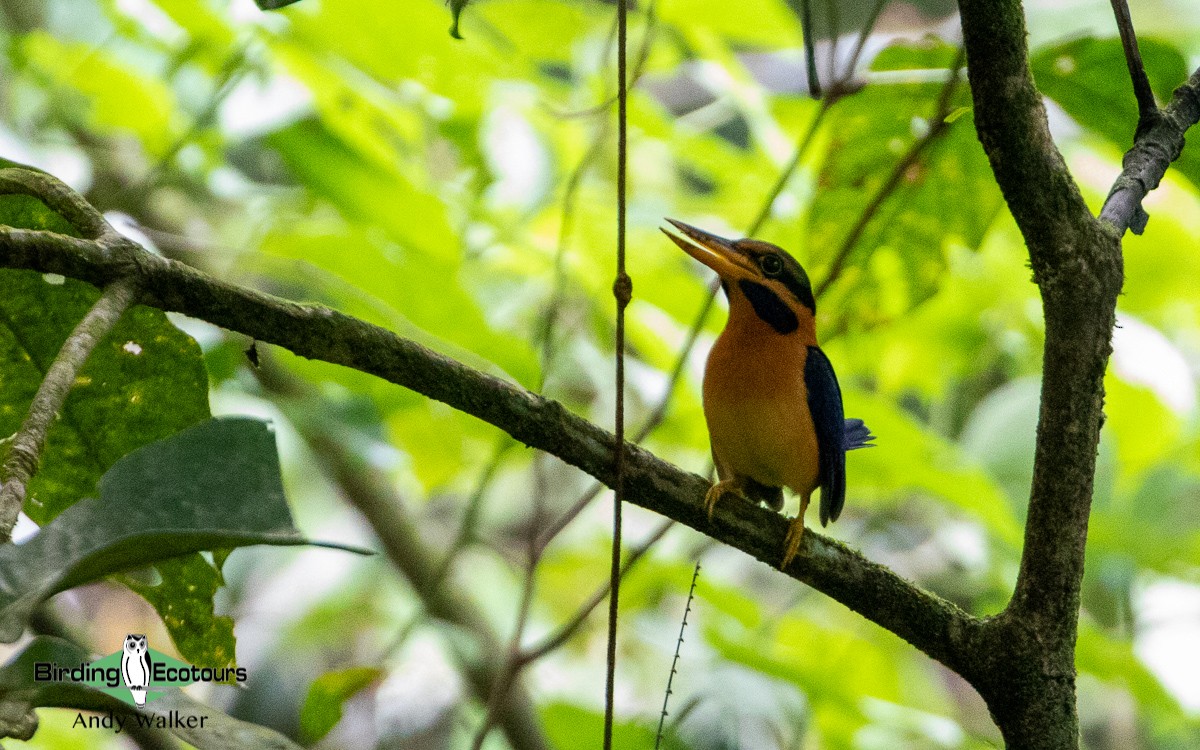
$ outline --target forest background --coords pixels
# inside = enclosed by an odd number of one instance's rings
[[[274,14],[246,2],[5,0],[0,156],[47,170],[81,192],[114,226],[163,255],[288,299],[321,302],[560,401],[571,411],[607,427],[612,419],[612,250],[615,240],[614,5],[594,1],[496,0],[474,3],[306,0]],[[880,447],[852,454],[846,515],[826,532],[976,615],[998,612],[1014,587],[1032,469],[1043,343],[1042,312],[1024,246],[975,134],[953,2],[814,4],[815,69],[825,96],[810,97],[798,2],[657,0],[630,10],[629,197],[628,423],[649,451],[702,475],[710,462],[698,387],[704,356],[724,317],[708,305],[710,276],[657,232],[668,215],[730,237],[751,234],[788,248],[808,269],[819,295],[821,340],[840,376],[848,414],[868,421]],[[18,540],[64,511],[70,487],[91,487],[118,457],[213,415],[255,415],[272,421],[290,513],[305,537],[383,550],[372,558],[324,548],[257,546],[178,563],[209,572],[195,610],[181,615],[153,572],[74,588],[34,615],[34,630],[70,635],[94,653],[111,653],[128,632],[147,632],[152,647],[200,664],[235,658],[253,677],[244,690],[216,686],[199,694],[222,712],[320,747],[589,747],[600,734],[610,499],[579,471],[528,449],[483,422],[363,373],[312,361],[184,317],[125,321],[87,367],[125,374],[115,394],[77,389],[52,437]],[[963,680],[895,636],[763,564],[637,507],[626,511],[626,546],[638,557],[623,579],[617,693],[618,747],[652,747],[695,562],[702,563],[664,730],[674,748],[987,748],[1001,744],[983,701]],[[1077,654],[1083,745],[1088,748],[1179,748],[1200,746],[1200,421],[1196,418],[1200,360],[1200,150],[1186,151],[1145,205],[1152,218],[1142,235],[1128,237],[1091,522]],[[1091,208],[1098,211],[1132,141],[1137,109],[1110,5],[1096,0],[1027,2],[1032,69],[1049,107],[1051,129]],[[16,433],[46,364],[97,294],[82,283],[0,270],[0,436]],[[1200,15],[1186,3],[1155,0],[1132,8],[1149,79],[1161,102],[1200,64]],[[32,747],[151,747],[165,739],[73,730],[75,710],[42,709]],[[30,314],[32,301],[48,299],[57,315]]]

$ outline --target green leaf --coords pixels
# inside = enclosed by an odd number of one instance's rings
[[[1040,90],[1060,105],[1077,123],[1109,141],[1123,152],[1131,146],[1138,121],[1138,110],[1130,81],[1121,41],[1117,38],[1084,37],[1043,49],[1031,57],[1030,65]],[[1186,81],[1189,71],[1186,56],[1171,43],[1148,36],[1139,36],[1138,43],[1146,73],[1156,97],[1162,104],[1170,101],[1173,89]],[[1200,151],[1186,148],[1171,168],[1180,170],[1194,185],[1200,187]]]
[[[25,511],[35,523],[46,524],[83,497],[94,493],[99,478],[120,458],[135,449],[178,432],[208,417],[207,377],[198,344],[172,325],[160,310],[139,306],[131,308],[89,357],[63,407],[62,414],[49,431],[40,469],[30,483]],[[100,292],[82,281],[53,279],[28,271],[0,270],[0,371],[5,372],[4,388],[0,390],[0,436],[18,431],[36,391],[68,335],[96,301]]]
[[[977,250],[1003,203],[984,153],[969,122],[951,123],[901,175],[895,188],[875,212],[849,254],[839,281],[822,300],[822,307],[865,326],[883,324],[896,320],[935,293],[947,267],[947,248],[953,244]],[[852,229],[859,222],[898,165],[934,124],[926,120],[934,115],[944,84],[875,84],[838,104],[830,113],[832,141],[811,209],[809,245],[813,249],[810,267],[815,282],[821,281]],[[958,88],[952,103],[969,104],[965,82]]]
[[[55,593],[118,571],[207,549],[258,544],[297,545],[308,543],[293,526],[284,495],[273,433],[267,423],[249,418],[216,418],[131,453],[113,466],[100,481],[100,496],[76,503],[24,544],[0,547],[0,569],[6,572],[0,583],[0,641],[10,642],[20,636],[29,615],[40,602]]]
[[[312,745],[324,737],[342,719],[342,705],[350,698],[383,676],[383,670],[372,667],[353,667],[347,669],[326,673],[317,678],[310,687],[300,714],[300,736],[303,744]]]
[[[560,750],[572,750],[588,744],[584,738],[597,738],[603,735],[604,719],[601,713],[576,705],[558,701],[545,706],[541,712],[545,730],[551,746]],[[654,748],[655,732],[647,725],[630,721],[615,721],[613,728],[613,747],[626,748]]]
[[[219,567],[214,567],[199,552],[158,562],[154,566],[162,578],[157,584],[149,584],[132,575],[118,575],[117,579],[152,604],[160,615],[181,655],[189,662],[200,667],[219,668],[235,664],[235,649],[234,622],[231,617],[215,615],[214,597],[224,582]]]
[[[950,68],[958,54],[958,48],[932,35],[915,41],[901,40],[889,45],[878,53],[871,62],[870,67],[872,71],[920,70],[944,70]]]
[[[1086,619],[1081,619],[1076,646],[1076,666],[1082,672],[1088,673],[1104,681],[1124,686],[1136,699],[1140,706],[1177,717],[1181,715],[1182,710],[1178,702],[1164,687],[1154,675],[1135,655],[1131,643],[1115,639],[1107,635]]]
[[[308,277],[301,282],[318,287],[318,293],[329,296],[337,308],[365,318],[483,370],[491,363],[529,388],[537,382],[538,360],[526,339],[496,330],[490,323],[481,304],[472,296],[462,278],[466,273],[453,261],[398,247],[365,227],[349,227],[342,231],[306,231],[300,226],[274,232],[263,239],[263,250],[271,255],[302,261],[328,273],[328,279],[313,273],[311,268],[284,269],[276,262],[267,267],[277,276],[289,270],[293,276],[308,269]]]
[[[405,248],[448,261],[456,259],[460,251],[457,237],[449,225],[445,204],[436,196],[420,190],[394,169],[384,170],[353,150],[319,123],[309,120],[270,134],[267,141],[280,155],[293,174],[315,193],[326,198],[350,220],[380,227]]]
[[[133,133],[149,153],[162,156],[170,149],[179,132],[175,98],[171,90],[160,77],[148,71],[136,69],[112,57],[105,48],[90,44],[65,42],[44,31],[39,30],[24,36],[18,49],[23,60],[35,73],[45,79],[57,100],[56,105],[81,125],[100,133],[116,135]]]

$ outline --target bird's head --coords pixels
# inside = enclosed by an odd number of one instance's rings
[[[797,332],[814,337],[815,301],[810,281],[803,267],[786,251],[771,243],[752,239],[729,240],[675,220],[666,219],[682,236],[663,230],[668,237],[687,253],[716,272],[730,301],[731,311],[741,304],[748,303],[755,314],[783,336]]]

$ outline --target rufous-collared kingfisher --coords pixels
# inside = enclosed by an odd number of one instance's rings
[[[869,446],[874,437],[861,420],[844,418],[841,393],[832,365],[818,345],[815,328],[815,298],[806,272],[790,254],[773,244],[752,239],[729,240],[668,218],[683,237],[664,231],[681,249],[716,272],[729,302],[728,321],[708,355],[703,382],[703,403],[718,480],[705,495],[705,507],[710,520],[716,503],[729,492],[766,503],[776,510],[782,509],[784,486],[800,497],[800,511],[789,525],[781,567],[786,567],[798,552],[804,529],[804,514],[814,490],[821,488],[819,512],[822,525],[838,518],[844,504],[846,487],[846,451]]]

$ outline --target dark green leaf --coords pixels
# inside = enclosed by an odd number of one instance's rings
[[[267,423],[247,418],[219,418],[197,425],[172,437],[140,449],[120,460],[100,481],[100,496],[75,504],[24,544],[0,547],[0,639],[8,643],[19,637],[33,608],[50,595],[109,574],[201,550],[257,544],[296,545],[307,543],[292,523],[283,491],[273,433]]]
[[[119,575],[118,579],[153,605],[160,615],[181,655],[195,666],[218,668],[235,664],[235,641],[232,618],[215,614],[214,597],[223,583],[219,566],[214,567],[199,552],[158,562],[154,566],[162,578],[157,584],[146,583],[130,575]]]
[[[40,470],[31,481],[25,511],[36,523],[45,524],[84,497],[95,493],[97,481],[118,459],[137,448],[173,434],[208,417],[207,377],[199,347],[191,338],[173,326],[161,311],[139,306],[132,308],[98,345],[78,377],[59,418],[49,432]],[[49,279],[35,272],[0,270],[0,370],[5,373],[4,388],[0,390],[0,435],[11,435],[20,427],[36,390],[67,337],[100,295],[93,286],[73,280]]]

